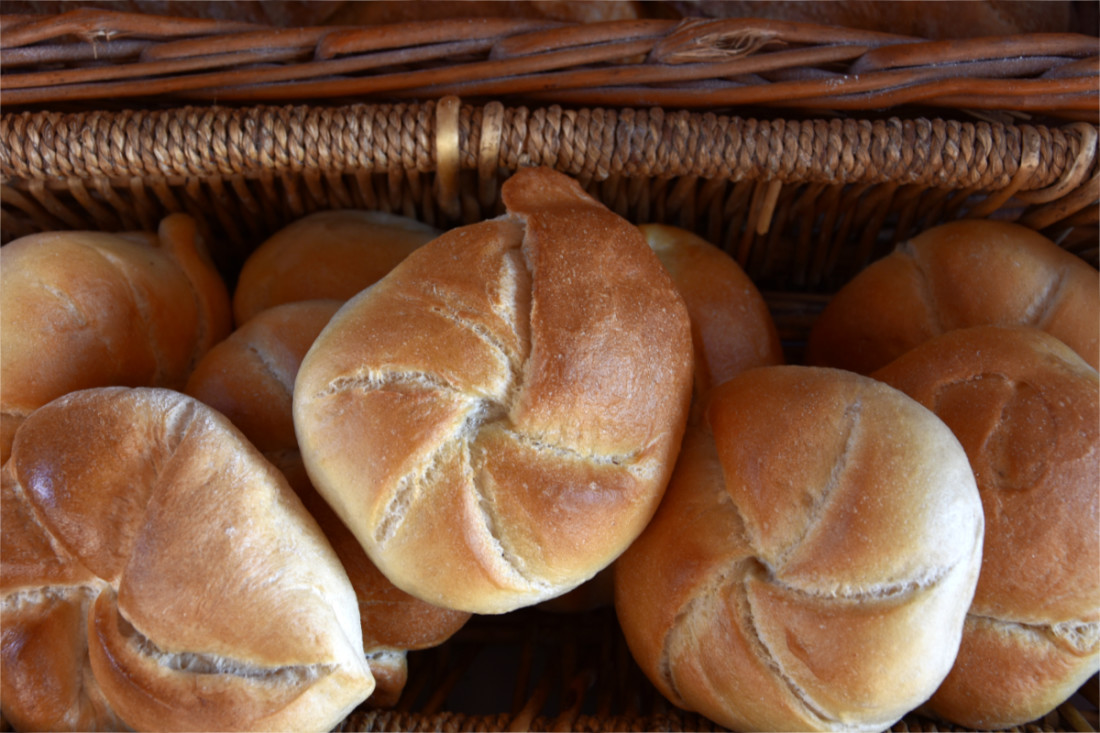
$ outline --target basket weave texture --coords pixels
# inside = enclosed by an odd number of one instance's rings
[[[821,292],[834,288],[897,242],[934,223],[964,216],[1001,216],[1046,232],[1095,263],[1097,128],[1085,123],[1048,126],[901,118],[804,120],[758,119],[683,110],[538,107],[507,107],[499,102],[471,106],[446,97],[442,101],[388,105],[217,107],[119,111],[5,113],[0,120],[0,161],[4,240],[34,231],[60,228],[147,229],[169,210],[187,210],[205,222],[224,269],[232,270],[259,241],[292,219],[321,208],[356,206],[396,211],[443,227],[498,214],[498,184],[521,165],[547,165],[571,174],[617,212],[635,221],[662,221],[692,229],[726,249],[766,288]]]
[[[1039,113],[1066,119],[1097,120],[1097,38],[1079,34],[1033,34],[1009,37],[930,41],[883,33],[761,19],[644,19],[582,24],[531,19],[471,18],[410,22],[381,27],[271,28],[233,21],[177,19],[86,9],[53,17],[5,16],[0,47],[7,72],[0,105],[24,105],[106,100],[216,100],[221,103],[263,103],[356,97],[420,99],[446,96],[592,106],[656,106],[694,109],[754,105],[786,110],[871,110],[917,104],[944,110],[965,109]]]
[[[527,20],[474,18],[378,27],[280,29],[235,22],[175,19],[89,9],[48,16],[0,16],[0,242],[50,229],[149,230],[168,212],[185,211],[198,218],[217,262],[230,284],[247,255],[272,232],[307,213],[332,207],[392,211],[445,228],[499,214],[499,184],[521,166],[547,165],[570,174],[613,210],[634,222],[663,222],[694,231],[731,254],[764,292],[792,362],[827,297],[862,268],[925,227],[968,216],[1014,220],[1043,233],[1096,267],[1100,237],[1100,89],[1100,41],[1073,33],[933,42],[885,34],[762,20],[620,21],[585,26]],[[341,730],[716,730],[710,720],[670,707],[635,668],[608,608],[572,617],[527,610],[499,618],[476,618],[443,647],[411,654],[409,687],[393,710],[357,709]],[[1096,678],[1077,699],[1021,730],[1096,730]],[[893,730],[955,730],[914,713]]]

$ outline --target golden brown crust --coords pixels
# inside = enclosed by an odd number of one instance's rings
[[[1022,626],[979,617],[971,614],[967,618],[959,654],[947,679],[921,712],[977,730],[1020,728],[1023,724],[1040,718],[1066,701],[1097,671],[1096,650],[1069,647],[1063,639],[1054,638],[1048,629]],[[1021,659],[1027,659],[1025,674],[1003,673],[1009,670],[1022,671]]]
[[[1059,340],[1036,328],[987,326],[951,331],[914,349],[872,375],[902,390],[939,415],[961,440],[976,476],[986,516],[986,534],[982,570],[958,667],[930,703],[931,710],[960,724],[980,728],[1020,725],[1050,712],[1100,667],[1100,497],[1100,396],[1096,371]]]
[[[676,227],[654,224],[639,226],[649,244],[670,274],[684,300],[691,319],[695,361],[695,386],[697,394],[704,395],[714,386],[724,382],[749,368],[782,364],[784,358],[777,330],[765,300],[743,269],[727,253],[688,231]]]
[[[376,683],[375,689],[367,703],[371,708],[391,708],[397,705],[401,698],[408,680],[407,652],[403,650],[385,650],[367,654],[367,660]]]
[[[547,169],[523,169],[505,183],[502,196],[510,212],[502,218],[452,230],[415,252],[374,288],[350,301],[325,329],[305,359],[295,387],[295,423],[305,463],[319,490],[355,533],[375,563],[397,586],[434,604],[481,613],[502,612],[568,591],[610,563],[642,528],[656,506],[678,447],[690,396],[691,345],[687,315],[670,279],[635,228],[594,201],[573,180]]]
[[[329,540],[348,576],[357,597],[365,654],[376,684],[375,689],[368,701],[372,707],[386,707],[395,704],[400,697],[407,679],[406,651],[432,648],[443,643],[463,627],[470,618],[470,614],[426,603],[394,586],[371,561],[356,538],[317,492],[310,481],[297,451],[292,451],[271,459],[283,473]]]
[[[812,364],[837,367],[869,374],[925,340],[948,330],[981,325],[1028,325],[1042,328],[1066,343],[1095,368],[1100,362],[1100,277],[1093,267],[1027,227],[1011,223],[982,220],[964,220],[934,227],[899,247],[896,251],[866,268],[836,294],[812,328],[807,345],[807,361]]]
[[[3,700],[5,718],[47,727],[69,721],[109,725],[117,718],[132,727],[232,729],[329,728],[371,692],[374,684],[363,657],[355,598],[342,567],[317,526],[281,476],[224,417],[181,393],[155,388],[98,388],[69,394],[37,410],[18,430],[10,461],[4,468],[3,514],[34,518],[39,542],[18,548],[22,568],[31,566],[30,547],[39,555],[40,572],[5,572],[1,588],[4,640],[27,643],[38,652],[30,665],[4,667],[4,685],[18,693]],[[3,533],[4,558],[24,537]],[[47,639],[42,634],[59,626],[68,631]],[[69,692],[54,698],[52,679]],[[73,687],[74,670],[81,670],[79,689]]]
[[[262,453],[295,450],[297,446],[291,412],[293,382],[302,359],[319,333],[339,308],[342,302],[334,300],[318,300],[291,303],[266,309],[243,325],[210,350],[196,366],[183,390],[227,416]]]
[[[0,681],[5,720],[17,730],[124,730],[127,726],[111,709],[93,676],[86,656],[73,652],[86,647],[87,606],[91,597],[79,590],[70,593],[44,597],[40,602],[20,604],[4,611],[0,642],[0,654],[5,672]]]
[[[192,219],[181,214],[166,217],[157,233],[52,232],[27,236],[3,246],[0,291],[4,348],[0,353],[3,388],[3,448],[1,459],[6,460],[13,435],[23,417],[50,400],[73,390],[102,386],[161,386],[180,390],[194,364],[209,347],[226,336],[229,330],[229,297],[222,279],[208,260]]]
[[[693,233],[677,227],[656,224],[638,226],[647,242],[670,275],[685,303],[691,324],[694,364],[692,410],[691,421],[697,420],[712,388],[749,368],[782,364],[784,359],[776,327],[763,297],[745,273],[729,255]],[[544,609],[560,612],[575,612],[613,603],[612,568],[608,568],[574,591],[541,604]]]
[[[240,326],[265,309],[289,302],[321,299],[346,300],[382,277],[411,252],[440,233],[433,227],[410,218],[382,212],[351,209],[318,212],[300,218],[275,233],[250,254],[242,267],[233,296],[234,323]]]
[[[978,495],[963,451],[942,422],[901,393],[872,380],[839,370],[777,366],[749,370],[714,389],[705,422],[689,431],[664,501],[647,530],[616,563],[616,608],[628,642],[643,671],[674,702],[736,729],[883,729],[930,696],[951,667],[977,580],[983,525]]]
[[[315,339],[342,304],[338,300],[296,301],[262,310],[207,354],[192,374],[185,392],[225,414],[263,453],[281,471],[329,540],[347,573],[357,596],[364,646],[377,686],[369,701],[374,706],[392,705],[399,697],[407,676],[405,651],[430,647],[442,643],[467,622],[469,614],[429,605],[397,589],[375,568],[354,536],[312,486],[300,458],[292,418],[292,391],[299,365]]]
[[[607,455],[629,454],[665,436],[653,434],[674,425],[684,399],[679,387],[684,365],[691,366],[690,348],[682,350],[690,337],[687,311],[670,278],[646,246],[637,229],[592,200],[573,180],[541,169],[512,177],[502,189],[502,198],[511,213],[525,224],[523,256],[533,275],[530,316],[531,348],[523,376],[525,385],[510,415],[520,430],[537,439],[582,444],[585,451]]]
[[[685,433],[680,455],[661,506],[644,532],[615,564],[615,608],[635,659],[661,692],[676,705],[686,707],[665,666],[666,632],[672,629],[681,610],[689,606],[697,590],[752,553],[743,539],[745,530],[738,514],[727,510],[729,499],[723,488],[722,470],[710,430],[695,423]],[[690,523],[692,532],[680,533],[681,522]],[[675,548],[675,554],[668,552],[666,545]]]
[[[191,286],[198,316],[197,335],[183,375],[151,386],[164,386],[177,390],[197,362],[207,351],[227,336],[232,328],[231,305],[226,285],[210,256],[208,245],[199,233],[197,223],[192,217],[182,214],[170,214],[161,221],[158,230],[158,238],[162,249],[169,255],[184,274]]]

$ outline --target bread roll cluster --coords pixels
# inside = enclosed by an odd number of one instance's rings
[[[1097,372],[1066,345],[1042,330],[1023,327],[980,326],[948,332],[917,347],[872,375],[901,390],[935,412],[961,440],[981,492],[987,527],[982,574],[967,620],[956,666],[931,700],[928,709],[953,722],[979,729],[1008,727],[1037,719],[1066,699],[1097,671],[1100,646],[1100,397]]]
[[[291,301],[259,312],[214,348],[198,363],[184,391],[227,416],[286,478],[312,516],[317,520],[348,574],[357,599],[364,648],[376,685],[369,702],[380,707],[396,704],[407,679],[406,651],[437,645],[448,638],[468,621],[469,613],[433,606],[395,588],[368,558],[362,547],[312,486],[298,450],[291,413],[292,387],[303,356],[342,303],[336,299]]]
[[[297,455],[290,394],[300,359],[345,298],[372,284],[405,255],[439,232],[417,222],[381,213],[323,212],[298,220],[257,249],[237,282],[232,301],[189,216],[171,215],[155,234],[51,233],[23,238],[3,247],[5,460],[12,439],[16,446],[4,467],[0,624],[4,630],[0,712],[18,728],[63,730],[184,728],[218,730],[329,730],[366,699],[375,707],[395,704],[406,682],[406,651],[441,643],[465,623],[469,614],[431,606],[396,589],[367,559],[361,547],[313,489]],[[106,565],[94,558],[106,548],[125,555]],[[159,390],[109,388],[104,385],[157,386]],[[63,482],[50,477],[51,466],[62,466]],[[98,515],[86,516],[89,504],[103,505]],[[158,507],[170,499],[175,513]]]
[[[1100,296],[1095,269],[1038,233],[1014,223],[981,220],[963,220],[935,227],[900,245],[894,252],[868,266],[834,296],[813,326],[806,346],[809,364],[837,367],[868,375],[926,340],[948,331],[979,325],[1024,325],[1045,330],[1074,349],[1094,368],[1100,368]]]
[[[1100,292],[1096,270],[1031,229],[1006,222],[960,221],[931,228],[861,272],[835,295],[811,331],[806,355],[811,362],[867,373],[904,391],[943,419],[962,441],[978,482],[988,526],[983,570],[955,667],[926,710],[950,722],[983,729],[1023,724],[1054,709],[1100,668],[1100,455],[1098,448],[1097,364],[1100,360]]]
[[[157,233],[50,232],[22,237],[0,249],[0,317],[4,344],[0,354],[3,391],[0,407],[2,426],[1,460],[7,460],[12,438],[20,422],[35,409],[73,390],[103,386],[157,386],[180,390],[198,359],[231,330],[229,298],[225,283],[211,262],[193,220],[185,215],[171,215],[162,222]]]
[[[1100,668],[1099,277],[1094,269],[1025,227],[979,220],[931,229],[870,266],[836,294],[808,335],[805,364],[788,362],[764,297],[730,256],[684,229],[625,221],[557,171],[530,167],[504,181],[501,216],[443,232],[389,213],[332,210],[303,217],[255,248],[228,290],[187,215],[168,216],[157,234],[52,233],[21,239],[2,248],[4,463],[0,515],[0,714],[18,729],[331,729],[357,705],[393,706],[404,692],[407,652],[443,643],[474,614],[498,614],[533,605],[562,612],[611,603],[638,666],[671,702],[739,730],[880,730],[913,710],[982,730],[1025,723],[1053,709]]]
[[[809,333],[808,365],[753,368],[713,387],[695,411],[664,501],[648,528],[615,564],[615,603],[624,634],[641,668],[669,700],[739,730],[879,730],[915,708],[947,722],[986,730],[1023,724],[1050,712],[1100,668],[1100,455],[1098,449],[1097,341],[1100,325],[1097,271],[1030,229],[1002,222],[966,221],[930,229],[863,271],[836,294]]]

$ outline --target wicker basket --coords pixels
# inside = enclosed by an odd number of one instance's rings
[[[475,18],[374,28],[336,27],[292,29],[99,11],[76,11],[57,15],[0,17],[0,106],[0,242],[43,229],[150,229],[168,211],[188,211],[199,219],[230,284],[247,254],[277,228],[311,211],[345,206],[393,211],[446,228],[497,214],[500,182],[522,165],[549,165],[574,176],[608,206],[634,222],[657,221],[689,228],[729,252],[765,292],[791,360],[798,361],[808,328],[833,291],[897,243],[933,224],[964,217],[993,217],[1022,222],[1097,266],[1100,217],[1098,38],[1084,35],[1035,35],[936,42],[830,27],[756,20],[621,21],[581,26],[532,20]],[[347,730],[708,730],[713,723],[665,703],[634,666],[609,608],[573,616],[528,609],[501,617],[476,618],[441,648],[410,654],[410,682],[396,709],[356,711],[342,726]],[[1097,730],[1095,677],[1078,696],[1025,730]],[[936,730],[936,723],[913,713],[895,730]]]

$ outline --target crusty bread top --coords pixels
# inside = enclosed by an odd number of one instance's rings
[[[297,451],[297,445],[292,418],[292,389],[300,363],[317,336],[342,304],[336,300],[316,300],[289,303],[264,310],[211,349],[196,366],[189,378],[184,391],[227,416],[261,452]]]
[[[50,661],[37,671],[5,664],[5,685],[19,687],[38,707],[15,711],[15,716],[59,714],[79,700],[56,700],[37,676],[57,674],[67,658],[88,656],[94,676],[82,685],[100,691],[115,713],[133,727],[232,729],[328,729],[369,694],[374,684],[364,659],[355,597],[342,567],[318,527],[281,476],[224,417],[186,395],[160,388],[99,388],[71,393],[37,410],[21,426],[4,470],[3,553],[0,576],[4,616],[28,622],[29,643],[45,650],[58,642],[34,637],[32,608],[52,598],[74,603],[87,642],[41,655]],[[27,523],[11,533],[15,517]]]
[[[382,277],[411,252],[440,233],[435,228],[411,218],[379,211],[346,209],[316,212],[298,219],[276,232],[251,253],[242,267],[233,296],[233,313],[235,322],[239,327],[260,312],[275,305],[302,300],[327,299],[346,300]]]
[[[158,386],[181,389],[193,365],[213,345],[228,335],[230,324],[229,296],[223,280],[207,257],[193,218],[178,213],[162,220],[158,233],[49,232],[22,237],[0,248],[0,312],[2,316],[3,348],[0,352],[0,378],[3,382],[4,459],[19,420],[55,397],[79,389],[102,386]]]
[[[670,274],[685,302],[691,321],[694,348],[696,393],[703,394],[748,368],[782,364],[784,356],[776,327],[764,298],[743,269],[727,253],[687,230],[661,224],[646,224],[639,227],[651,247]]]
[[[872,375],[906,392],[937,413],[961,440],[974,471],[983,502],[987,526],[981,574],[960,651],[950,675],[929,702],[929,711],[954,723],[979,730],[1018,726],[1047,714],[1074,693],[1100,666],[1100,434],[1100,395],[1096,371],[1057,338],[1035,328],[982,326],[948,332],[914,348]]]
[[[394,587],[369,560],[359,543],[314,489],[301,463],[292,418],[292,390],[300,364],[315,339],[341,305],[340,300],[296,301],[274,306],[257,314],[206,355],[193,372],[187,386],[187,393],[226,415],[283,474],[325,534],[347,572],[358,599],[365,652],[372,653],[423,648],[440,644],[465,624],[470,615],[425,604]],[[376,703],[383,684],[381,680],[371,703]],[[386,692],[399,695],[400,688]]]
[[[972,533],[976,528],[971,512],[979,507],[973,479],[957,441],[934,415],[898,391],[850,373],[804,367],[776,367],[747,371],[735,386],[716,392],[708,408],[708,421],[714,433],[728,491],[736,503],[760,559],[775,569],[779,579],[810,592],[849,594],[869,593],[920,578],[957,563],[973,549],[968,542],[943,543],[942,536]],[[774,415],[783,419],[761,419],[760,415]]]
[[[962,448],[941,421],[906,395],[868,378],[839,370],[789,366],[750,369],[714,389],[704,422],[690,427],[663,503],[647,529],[616,563],[616,609],[632,652],[650,679],[673,701],[735,729],[882,730],[931,695],[951,667],[977,579],[983,524],[978,494]]]
[[[687,313],[670,279],[635,227],[587,196],[575,181],[548,169],[523,169],[505,182],[502,192],[508,215],[448,232],[413,253],[376,286],[349,301],[332,319],[303,362],[294,391],[295,426],[307,468],[317,488],[353,530],[379,568],[401,588],[430,602],[474,612],[501,612],[565,592],[607,565],[642,528],[657,504],[677,449],[690,398],[692,357]]]
[[[985,326],[953,331],[926,342],[872,375],[902,390],[939,415],[961,440],[976,476],[985,509],[987,528],[982,574],[973,606],[976,614],[1024,624],[1042,625],[1100,620],[1100,407],[1097,372],[1057,338],[1034,328]]]
[[[692,365],[688,316],[680,294],[633,226],[591,199],[573,180],[545,169],[525,169],[502,187],[502,198],[509,211],[525,225],[523,257],[531,273],[530,347],[521,390],[510,416],[516,427],[532,437],[598,455],[628,455],[668,439],[668,430],[679,434],[678,417],[684,406],[683,369]]]
[[[1100,276],[1094,268],[1033,230],[1019,224],[986,220],[962,220],[931,228],[898,247],[893,253],[871,264],[837,292],[813,326],[807,344],[807,362],[818,365],[832,366],[869,374],[925,340],[949,330],[981,325],[1027,325],[1042,328],[1065,342],[1095,368],[1100,364]]]
[[[671,276],[684,302],[690,319],[693,347],[694,369],[691,421],[699,420],[711,389],[746,369],[783,363],[784,357],[775,324],[763,297],[743,270],[727,253],[691,232],[678,227],[658,224],[644,224],[639,227],[648,244]],[[611,604],[613,600],[612,568],[608,568],[574,591],[547,601],[541,607],[547,610],[562,612],[576,612]]]

